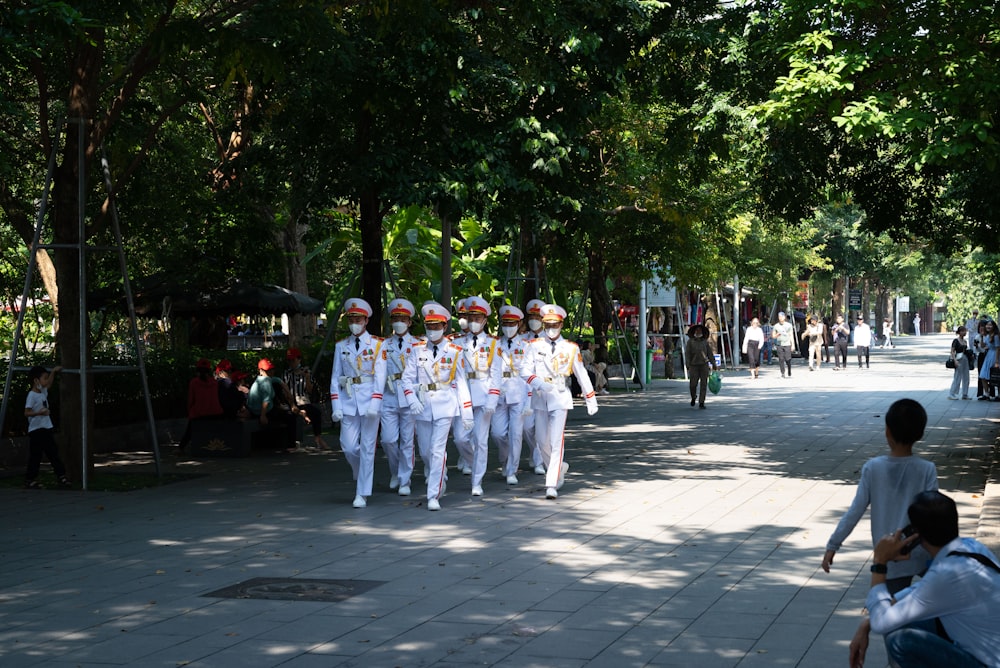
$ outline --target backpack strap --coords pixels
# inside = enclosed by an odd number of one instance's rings
[[[975,559],[977,561],[998,573],[1000,573],[1000,567],[987,557],[979,553],[969,552],[955,550],[950,552],[949,552],[947,556],[961,556]]]

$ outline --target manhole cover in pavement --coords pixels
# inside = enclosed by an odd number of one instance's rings
[[[383,584],[383,581],[352,580],[304,579],[288,578],[255,578],[202,595],[208,597],[243,599],[305,601],[325,602],[338,602],[368,591]]]

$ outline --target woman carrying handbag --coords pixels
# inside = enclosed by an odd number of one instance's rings
[[[951,344],[950,360],[954,363],[953,379],[948,397],[951,400],[967,400],[971,399],[968,393],[969,388],[970,368],[972,353],[969,349],[966,337],[968,332],[965,326],[959,326],[956,331],[956,337]],[[961,389],[961,395],[958,394]]]

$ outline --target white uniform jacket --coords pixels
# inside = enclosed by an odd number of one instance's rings
[[[423,339],[406,332],[402,337],[394,335],[385,339],[383,345],[386,357],[386,369],[387,375],[384,399],[384,404],[387,408],[408,407],[408,403],[404,395],[403,386],[401,382],[407,359],[411,353],[413,345]]]
[[[417,420],[430,421],[445,418],[450,419],[460,415],[463,421],[473,421],[472,405],[462,359],[462,348],[447,341],[439,341],[437,358],[432,352],[434,344],[424,341],[418,341],[413,345],[403,373],[402,384],[405,398],[412,410],[415,400],[423,404],[423,412],[414,414]]]
[[[598,406],[592,384],[584,366],[579,348],[576,343],[567,340],[560,336],[555,342],[554,350],[550,339],[543,337],[532,340],[529,347],[532,360],[532,368],[527,381],[532,388],[533,400],[533,408],[542,410],[571,409],[573,405],[572,393],[568,384],[568,378],[571,373],[577,377],[588,408]],[[554,391],[539,391],[547,383],[554,386]]]
[[[485,408],[492,411],[496,409],[500,397],[501,373],[502,367],[500,358],[497,354],[498,342],[495,337],[484,332],[475,335],[476,343],[474,347],[472,333],[468,333],[463,337],[455,339],[452,343],[462,348],[462,356],[465,366],[465,371],[473,406]]]
[[[500,337],[497,342],[497,354],[501,362],[501,388],[500,401],[507,404],[525,403],[528,399],[529,393],[526,379],[530,372],[530,363],[531,359],[527,341],[516,335],[514,339],[510,340],[505,337]],[[527,369],[529,373],[524,373]]]
[[[331,407],[334,413],[339,411],[346,416],[365,416],[370,408],[380,412],[383,398],[383,392],[386,381],[386,359],[383,340],[365,331],[360,337],[350,336],[337,342],[335,349],[330,391]],[[355,345],[356,339],[360,345]]]

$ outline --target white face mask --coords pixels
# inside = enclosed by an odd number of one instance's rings
[[[473,334],[477,334],[481,332],[483,328],[483,323],[472,321],[468,323],[469,332],[470,330]]]
[[[554,340],[558,338],[561,334],[561,328],[546,328],[545,335],[550,339]]]
[[[365,330],[365,325],[362,323],[350,323],[349,328],[351,332],[354,336],[360,336]]]
[[[536,332],[540,331],[542,328],[542,322],[537,319],[530,319],[528,322],[528,326],[531,331]]]
[[[518,330],[518,326],[503,326],[502,329],[504,335],[509,339],[513,339],[517,334]]]
[[[438,342],[443,338],[444,330],[442,329],[427,329],[426,333],[428,340],[434,343]]]
[[[408,325],[404,322],[397,321],[390,324],[394,333],[400,336],[406,333],[408,329]]]
[[[468,320],[465,318],[459,318],[458,321],[459,327],[463,330],[467,329],[468,327]]]

